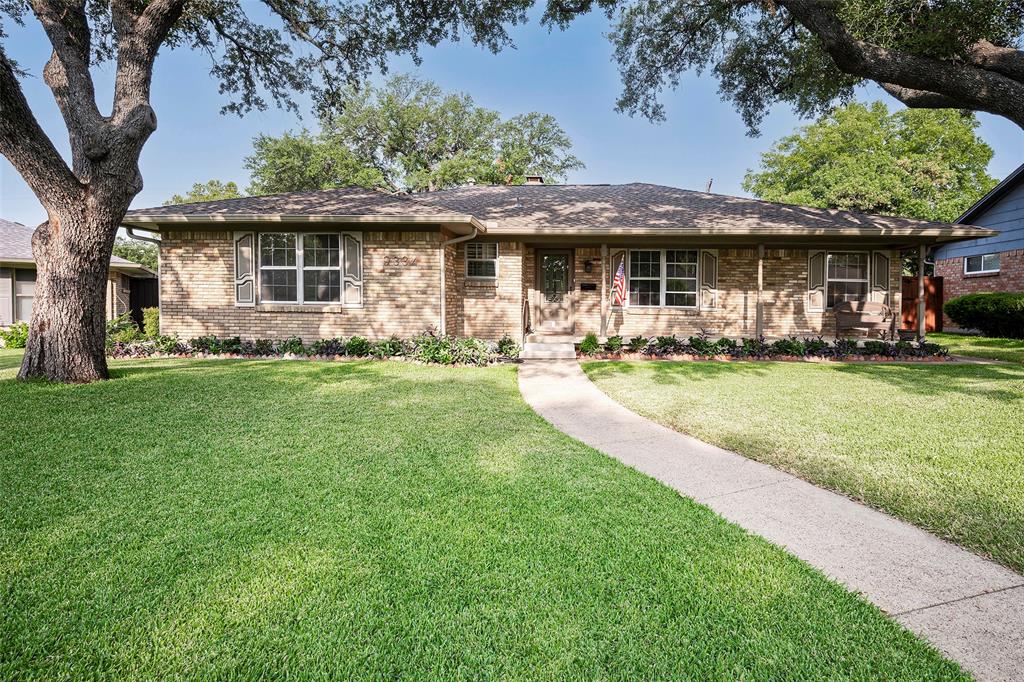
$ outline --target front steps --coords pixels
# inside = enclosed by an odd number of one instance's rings
[[[520,357],[524,359],[576,359],[574,340],[571,335],[546,335],[530,334],[526,338]]]

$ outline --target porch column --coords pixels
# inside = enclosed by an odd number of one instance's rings
[[[924,279],[926,254],[926,246],[922,243],[919,247],[918,262],[918,288],[917,317],[918,327],[917,334],[919,340],[924,339],[926,332],[926,318],[925,283]]]
[[[600,313],[601,317],[600,322],[600,337],[606,340],[607,332],[607,323],[609,304],[607,292],[608,278],[607,266],[608,248],[608,244],[601,244],[601,298]]]
[[[755,336],[760,339],[764,332],[763,289],[763,264],[765,249],[763,244],[759,244],[757,250],[758,250],[757,273],[756,319]]]

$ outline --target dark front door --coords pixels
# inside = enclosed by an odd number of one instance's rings
[[[538,321],[537,330],[542,333],[573,333],[573,254],[572,250],[536,250],[537,270],[536,277],[539,300],[538,307]]]

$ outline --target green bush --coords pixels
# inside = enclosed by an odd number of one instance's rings
[[[967,329],[977,329],[987,336],[1009,338],[1024,338],[1024,293],[975,293],[954,298],[945,304],[944,311],[959,327]]]
[[[673,354],[682,350],[683,344],[673,336],[659,336],[654,341],[654,346],[657,353],[664,355]]]
[[[144,338],[139,326],[131,316],[131,313],[126,313],[107,321],[107,336],[108,342],[115,343],[128,343],[140,340]]]
[[[143,319],[143,333],[147,338],[154,339],[160,335],[160,312],[158,307],[150,307],[142,309]]]
[[[12,349],[25,348],[27,344],[29,326],[23,322],[18,322],[5,329],[0,329],[0,342],[2,342],[3,347]]]
[[[616,335],[607,338],[605,345],[605,348],[608,352],[617,354],[620,353],[623,346],[623,336]]]
[[[370,343],[366,338],[358,336],[352,336],[346,343],[346,354],[350,356],[359,357],[364,357],[370,355]]]
[[[601,347],[596,334],[592,332],[586,335],[580,344],[579,349],[580,353],[588,356],[596,354]]]
[[[313,342],[310,347],[310,354],[316,356],[333,356],[344,355],[346,351],[346,345],[344,340],[340,338],[333,338],[329,339],[321,339]]]
[[[645,351],[648,345],[648,341],[646,337],[642,336],[631,337],[628,347],[630,352],[637,353],[641,353]]]
[[[506,333],[497,341],[497,352],[503,356],[511,359],[515,359],[519,357],[521,350],[519,344]]]
[[[370,353],[374,358],[382,359],[399,356],[403,354],[404,347],[402,341],[396,336],[392,336],[391,338],[377,341],[372,343],[370,349]]]
[[[285,340],[278,343],[277,348],[277,352],[283,355],[287,354],[300,355],[304,355],[306,351],[301,338],[292,336]]]
[[[803,357],[806,353],[806,348],[804,342],[794,337],[784,339],[780,339],[771,344],[770,351],[772,355],[795,356]]]

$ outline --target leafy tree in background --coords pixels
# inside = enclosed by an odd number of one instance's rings
[[[614,19],[612,40],[623,83],[618,110],[659,120],[665,115],[658,97],[663,89],[677,87],[684,72],[709,72],[719,81],[721,95],[735,105],[753,134],[773,103],[787,103],[803,116],[819,116],[838,102],[850,101],[856,85],[871,80],[908,107],[965,109],[992,113],[1024,126],[1024,54],[1019,47],[1024,25],[1024,3],[1014,0],[686,0],[550,0],[544,20],[562,26],[598,6]]]
[[[259,136],[254,141],[254,153],[245,162],[252,175],[251,194],[332,188],[352,184],[395,191],[433,191],[473,182],[501,184],[523,182],[527,174],[537,174],[553,180],[564,179],[569,171],[584,167],[581,161],[570,153],[572,141],[551,115],[533,112],[502,121],[500,113],[478,106],[467,93],[444,93],[436,84],[404,74],[389,79],[382,87],[349,88],[343,93],[336,110],[322,115],[321,129],[316,135],[306,130],[277,137]]]
[[[985,172],[994,151],[975,134],[979,123],[974,115],[951,110],[902,110],[891,113],[882,102],[866,105],[855,103],[844,106],[790,136],[784,137],[761,157],[760,170],[748,172],[742,186],[757,197],[770,201],[947,222],[953,221],[997,182]],[[905,258],[905,270],[916,271],[915,259]]]
[[[143,147],[158,125],[150,97],[154,66],[161,49],[195,50],[211,58],[210,74],[228,99],[222,111],[241,115],[272,103],[296,111],[295,93],[308,93],[317,105],[329,111],[342,91],[374,70],[384,71],[391,55],[408,54],[418,63],[417,46],[465,37],[494,52],[511,43],[504,26],[523,22],[531,0],[495,0],[440,2],[397,0],[306,0],[302,2],[215,0],[0,0],[0,149],[46,209],[47,219],[33,234],[33,253],[37,268],[37,282],[28,343],[19,375],[21,379],[40,377],[66,382],[87,382],[108,377],[105,353],[105,283],[116,234],[129,205],[144,184],[138,162]],[[19,30],[29,17],[39,22],[53,51],[41,72],[62,116],[68,136],[70,158],[66,160],[39,123],[21,85],[30,67],[17,62],[5,40],[8,30]],[[111,102],[99,104],[92,69],[109,63],[113,84]]]
[[[120,257],[139,264],[144,265],[155,272],[159,269],[158,248],[155,244],[127,238],[117,237],[113,249],[113,255]]]
[[[190,191],[183,195],[175,194],[168,200],[163,205],[171,205],[239,198],[243,196],[240,192],[237,184],[231,181],[225,182],[215,179],[211,179],[204,183],[195,183]]]

